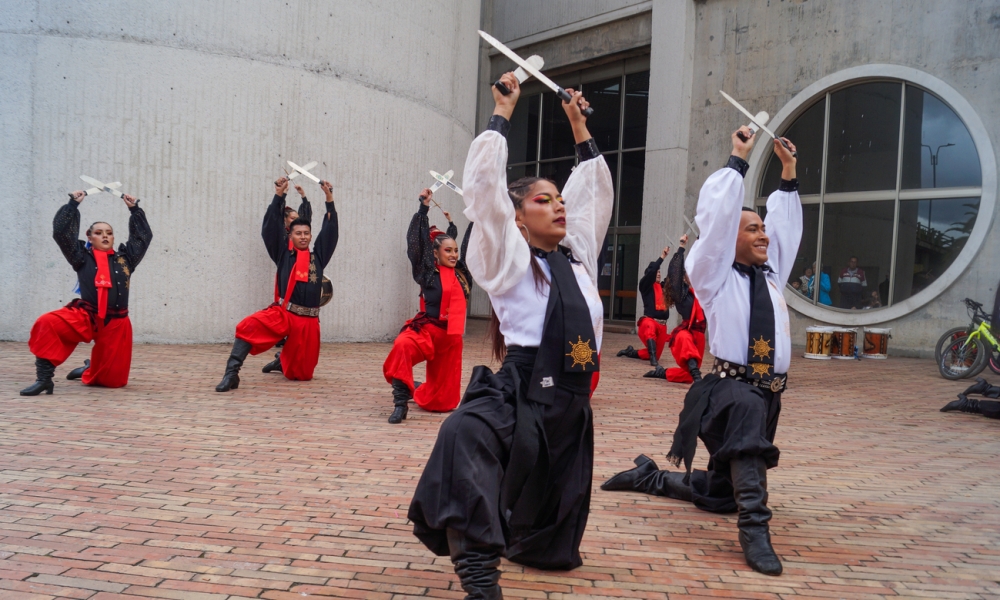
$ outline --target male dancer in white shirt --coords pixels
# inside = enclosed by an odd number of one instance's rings
[[[788,312],[782,292],[792,270],[802,231],[801,206],[797,190],[795,147],[789,142],[791,152],[775,139],[773,148],[783,166],[780,188],[768,198],[766,219],[763,223],[755,211],[743,207],[746,159],[755,141],[748,127],[732,133],[733,152],[726,167],[710,176],[701,189],[695,221],[702,234],[684,263],[693,288],[706,312],[711,351],[716,357],[712,373],[690,387],[667,460],[678,466],[683,459],[687,473],[662,471],[644,454],[635,459],[637,468],[618,474],[601,486],[605,490],[632,490],[692,502],[699,508],[713,512],[738,512],[739,540],[749,567],[762,573],[778,576],[783,568],[771,545],[768,524],[772,514],[767,505],[766,470],[778,464],[779,450],[773,445],[791,353]],[[699,436],[711,454],[707,471],[690,470]]]

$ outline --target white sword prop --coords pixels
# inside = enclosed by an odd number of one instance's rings
[[[572,96],[564,89],[556,84],[528,62],[523,59],[500,41],[479,29],[478,34],[491,45],[511,60],[521,68],[529,75],[534,77],[540,82],[555,92],[564,102],[568,103],[572,101]],[[589,107],[581,112],[588,117],[593,114],[593,108]]]
[[[318,164],[314,162],[310,163],[304,167],[298,165],[291,161],[287,161],[287,164],[296,172],[306,177],[316,183],[318,184],[322,181],[308,170]],[[289,176],[289,180],[293,177]]]
[[[451,183],[450,178],[440,174],[432,170],[430,173],[440,184],[447,187],[455,192],[460,196],[464,196],[462,189],[457,186],[452,182]]]
[[[301,167],[303,171],[308,171],[315,167],[318,163],[316,161],[312,161]],[[298,170],[294,170],[290,173],[286,172],[288,180],[293,180],[301,174]]]
[[[434,171],[430,171],[431,175],[435,177],[435,181],[430,188],[433,193],[445,185],[443,182],[437,179],[437,175]],[[443,174],[443,179],[450,180],[454,173],[452,169]]]
[[[754,116],[734,99],[723,91],[719,90],[721,95],[751,120],[751,128],[754,132],[753,124],[760,130],[768,134],[772,139],[776,139],[788,150],[793,153],[791,154],[797,157],[797,152],[793,152],[787,143],[782,139],[776,136],[771,130],[766,127],[766,123],[769,117],[765,111]],[[748,139],[742,133],[736,133],[744,143]],[[763,123],[759,118],[760,114],[764,116]]]
[[[123,194],[118,188],[122,187],[120,182],[114,182],[106,184],[95,179],[81,174],[80,179],[89,185],[95,186],[84,191],[86,195],[91,195],[103,192],[107,192],[120,198],[122,198]]]
[[[687,224],[690,231],[695,234],[696,238],[700,237],[700,233],[692,221],[684,214],[684,219]]]
[[[526,62],[536,69],[537,71],[541,71],[544,66],[544,59],[537,55],[532,55],[526,59]],[[519,84],[523,84],[531,76],[522,67],[518,67],[513,73]],[[512,92],[499,79],[493,84],[504,96],[508,95]]]

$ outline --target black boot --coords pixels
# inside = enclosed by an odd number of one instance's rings
[[[89,368],[90,364],[90,359],[85,359],[84,366],[72,370],[67,374],[66,379],[69,380],[73,380],[80,379],[85,371]]]
[[[280,351],[275,354],[275,359],[265,365],[262,369],[262,373],[269,373],[274,371],[283,372],[280,359]]]
[[[215,388],[217,392],[226,392],[238,388],[240,381],[239,372],[242,365],[251,348],[250,343],[242,339],[236,338],[229,358],[224,376],[221,382]]]
[[[662,365],[657,365],[655,369],[649,371],[642,376],[645,378],[653,378],[666,379],[666,370]]]
[[[54,386],[52,379],[55,371],[55,367],[50,361],[36,357],[35,363],[36,369],[36,382],[19,392],[21,396],[34,396],[38,395],[44,391],[47,394],[53,394]]]
[[[409,389],[405,382],[398,379],[393,379],[392,385],[392,389],[394,409],[388,420],[389,424],[399,424],[406,418],[408,411],[408,401],[412,398]]]
[[[616,474],[600,486],[602,490],[609,491],[643,491],[643,482],[650,476],[658,471],[658,467],[654,461],[645,455],[640,455],[632,461],[636,464],[636,467],[630,470]]]
[[[448,527],[446,534],[451,557],[456,574],[459,576],[462,588],[467,594],[464,600],[503,600],[502,590],[499,585],[500,573],[498,569],[500,558],[499,552],[488,546],[474,542],[468,539],[464,534]]]
[[[687,366],[690,373],[694,382],[700,381],[702,378],[702,376],[698,366],[698,361],[695,359],[689,359],[687,362]]]
[[[617,354],[618,357],[625,356],[631,358],[639,358],[638,351],[634,349],[630,344],[626,349],[620,350]]]
[[[945,412],[958,411],[976,414],[983,414],[978,400],[968,399],[964,392],[960,394],[958,394],[958,399],[949,403],[940,409],[941,412]]]
[[[685,473],[659,470],[655,462],[645,455],[641,455],[634,460],[637,467],[631,470],[619,473],[601,485],[601,489],[607,491],[636,491],[649,494],[668,497],[690,502],[692,498],[690,485],[684,482]]]
[[[738,519],[739,539],[747,564],[756,571],[768,575],[781,575],[782,565],[771,544],[768,523],[772,514],[767,505],[766,463],[763,457],[755,456],[742,456],[731,461],[730,466],[735,498],[739,511]]]
[[[653,368],[659,366],[656,355],[656,343],[654,339],[649,339],[646,342],[646,346],[648,351],[650,364]]]
[[[981,395],[988,391],[992,386],[983,378],[977,378],[976,383],[971,386],[961,394],[966,396],[974,394],[979,394]]]

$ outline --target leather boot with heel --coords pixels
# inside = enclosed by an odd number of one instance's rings
[[[464,533],[448,528],[446,532],[450,555],[456,573],[459,577],[462,588],[467,594],[464,600],[503,600],[503,595],[499,584],[500,574],[498,567],[500,563],[500,556],[499,552],[488,546],[473,541],[467,538]]]
[[[698,364],[698,361],[695,359],[689,359],[687,362],[687,367],[691,375],[694,382],[700,381],[702,377]]]
[[[398,379],[393,379],[392,385],[392,389],[394,409],[388,420],[389,424],[398,424],[405,420],[408,413],[408,403],[411,398],[411,394],[406,383]]]
[[[639,358],[638,351],[630,345],[624,349],[619,351],[616,356],[621,357],[623,356],[631,358]]]
[[[280,359],[280,351],[275,354],[275,359],[265,365],[262,369],[262,373],[270,373],[274,371],[283,372]]]
[[[54,385],[52,380],[55,370],[55,365],[46,359],[36,358],[35,362],[36,370],[36,381],[28,387],[20,391],[20,395],[25,396],[35,396],[44,392],[50,396],[54,390]]]
[[[755,456],[742,456],[731,461],[730,466],[735,499],[739,510],[738,519],[739,541],[748,565],[756,571],[768,575],[780,575],[783,569],[782,565],[771,544],[768,524],[772,513],[766,504],[768,498],[766,476],[766,464],[763,457]]]
[[[692,498],[690,485],[684,482],[685,473],[660,470],[655,462],[645,455],[641,455],[634,460],[636,468],[617,474],[601,485],[601,489],[607,491],[635,491],[690,502]]]
[[[647,352],[648,350],[650,366],[655,367],[659,366],[658,360],[656,354],[656,343],[654,339],[648,339],[646,342]]]
[[[239,372],[242,365],[251,348],[251,344],[243,339],[236,338],[229,358],[224,376],[221,382],[214,388],[218,392],[225,392],[239,388],[240,383]]]
[[[74,369],[67,374],[66,379],[69,380],[76,380],[82,378],[85,371],[89,368],[90,364],[90,360],[86,359],[84,362],[84,366]]]

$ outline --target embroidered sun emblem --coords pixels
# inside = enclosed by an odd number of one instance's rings
[[[754,358],[758,357],[763,358],[769,358],[774,349],[770,346],[770,342],[764,340],[763,335],[759,340],[754,339],[751,349],[753,353]]]
[[[582,341],[582,337],[578,335],[578,343],[573,343],[572,341],[568,341],[571,347],[571,352],[565,355],[573,358],[573,363],[570,368],[580,365],[585,369],[587,364],[595,364],[593,361],[594,350],[590,347],[591,340]]]
[[[769,371],[770,365],[763,363],[755,363],[751,365],[753,370],[753,375],[758,376],[767,376]]]

